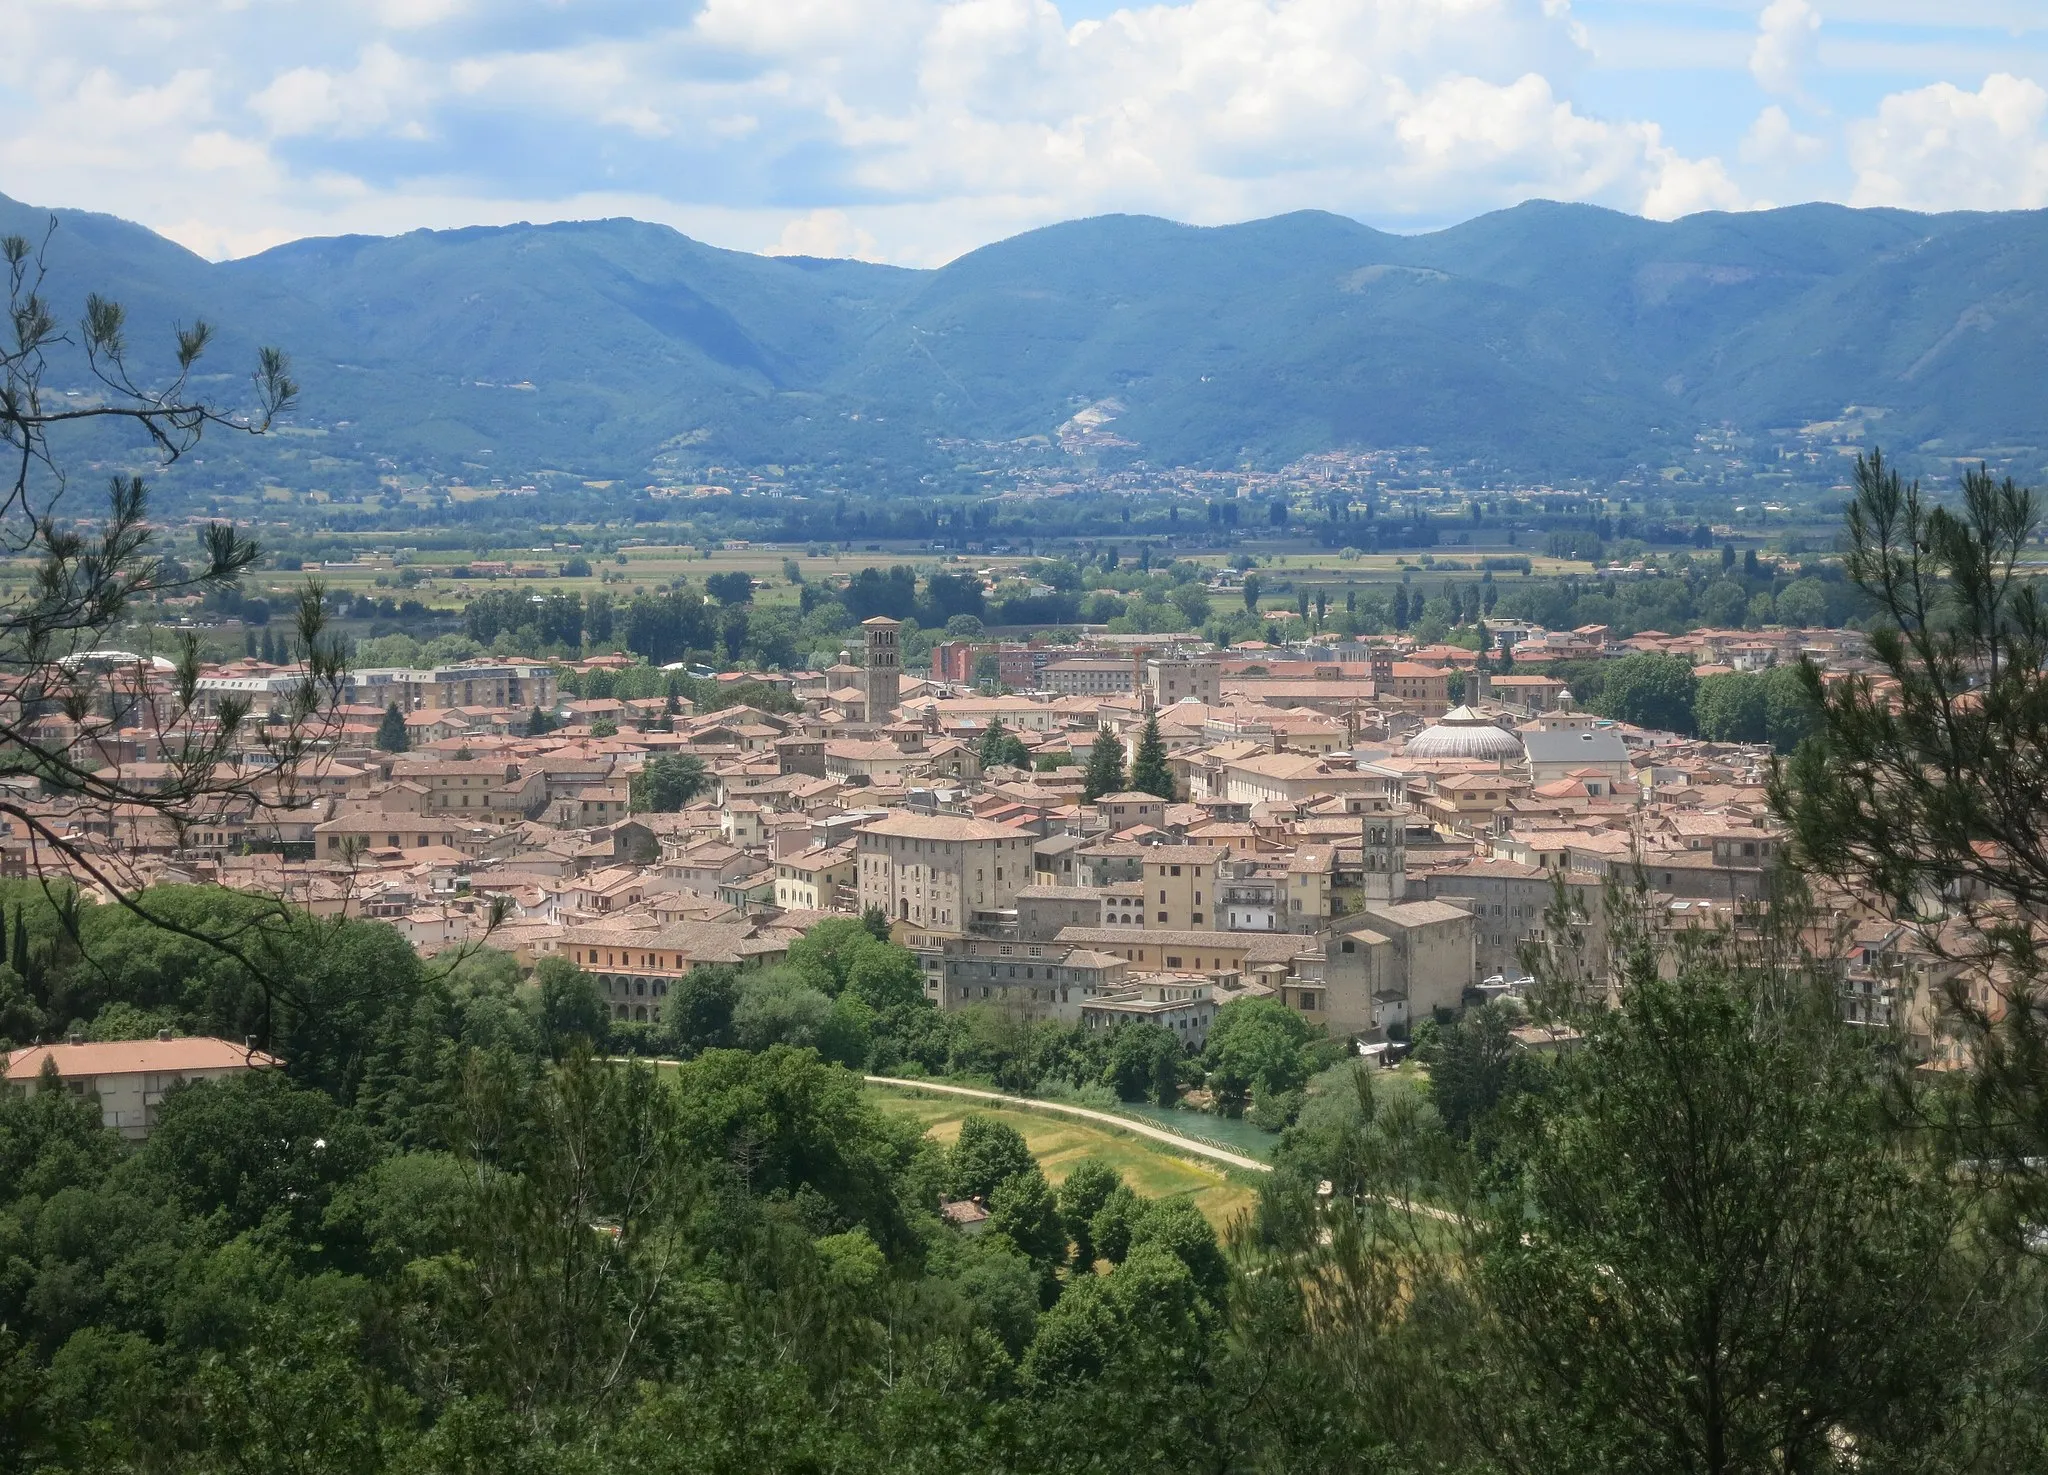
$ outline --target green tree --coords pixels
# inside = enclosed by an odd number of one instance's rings
[[[537,705],[532,710],[526,724],[525,735],[531,737],[542,736],[553,730],[555,724],[550,716]]]
[[[1507,1091],[1517,1047],[1510,1032],[1517,1018],[1513,1011],[1497,1003],[1488,1003],[1441,1032],[1430,1056],[1429,1096],[1446,1128],[1459,1139],[1469,1139],[1479,1121],[1497,1107]]]
[[[704,590],[722,605],[732,608],[752,601],[752,578],[743,571],[730,571],[705,577]]]
[[[684,808],[708,786],[708,774],[702,759],[692,754],[673,754],[649,758],[630,783],[630,802],[634,813],[676,813]]]
[[[987,1200],[1002,1183],[1017,1175],[1038,1172],[1037,1164],[1017,1130],[994,1116],[974,1112],[965,1118],[947,1160],[947,1182],[949,1191],[957,1198],[978,1197]]]
[[[1098,727],[1084,776],[1083,801],[1091,804],[1106,794],[1123,792],[1125,780],[1123,744],[1104,727]]]
[[[1240,1110],[1251,1097],[1276,1097],[1302,1088],[1313,1064],[1309,1048],[1316,1036],[1316,1028],[1275,999],[1237,999],[1219,1010],[1207,1038],[1203,1060],[1209,1072],[1209,1083],[1220,1104],[1232,1112]]]
[[[1870,1058],[1839,1021],[1824,981],[1807,990],[1772,968],[1747,975],[1694,964],[1669,982],[1646,954],[1632,965],[1620,1011],[1588,1020],[1587,1046],[1562,1060],[1548,1089],[1513,1119],[1500,1152],[1505,1190],[1486,1199],[1477,1281],[1498,1328],[1502,1388],[1482,1396],[1504,1464],[1528,1470],[1796,1471],[1835,1468],[1845,1445],[1884,1466],[1901,1451],[1937,1449],[1968,1417],[1961,1396],[1981,1330],[1968,1259],[1951,1251],[1965,1211],[1949,1180],[1885,1128]]]
[[[395,701],[387,706],[374,740],[376,747],[381,751],[393,754],[402,754],[408,751],[410,744],[405,718]]]
[[[1712,742],[1762,743],[1768,740],[1768,700],[1762,681],[1752,673],[1729,673],[1700,680],[1695,706],[1698,735]]]
[[[1092,1234],[1092,1222],[1112,1193],[1123,1186],[1121,1176],[1113,1166],[1096,1158],[1087,1158],[1074,1165],[1059,1187],[1058,1206],[1065,1229],[1074,1246],[1074,1263],[1081,1270],[1091,1270],[1097,1257]]]
[[[1636,653],[1613,662],[1607,672],[1597,708],[1604,715],[1642,727],[1689,735],[1694,731],[1697,680],[1689,663],[1679,657],[1653,653]]]
[[[1008,766],[1029,769],[1031,764],[1029,751],[1018,737],[1008,731],[999,717],[991,719],[978,747],[978,757],[983,767]]]
[[[706,1050],[729,1047],[733,1042],[733,1014],[740,995],[740,970],[729,965],[697,965],[673,985],[663,1005],[663,1025],[675,1049],[692,1056]]]
[[[1147,719],[1134,753],[1130,773],[1131,791],[1150,794],[1169,800],[1176,798],[1175,784],[1168,766],[1165,747],[1155,714]]]
[[[1013,1173],[997,1184],[988,1199],[990,1231],[1007,1235],[1034,1263],[1047,1268],[1065,1265],[1068,1253],[1068,1238],[1054,1194],[1035,1163],[1027,1170]]]
[[[1165,1250],[1187,1267],[1202,1295],[1215,1305],[1220,1305],[1229,1281],[1229,1267],[1214,1231],[1192,1200],[1182,1197],[1155,1199],[1147,1203],[1133,1227],[1128,1254],[1133,1255],[1150,1246]]]
[[[1179,1040],[1173,1032],[1158,1025],[1133,1023],[1117,1028],[1110,1041],[1109,1060],[1103,1070],[1103,1080],[1125,1101],[1157,1100],[1161,1105],[1172,1105],[1178,1091],[1178,1067],[1182,1052]]]
[[[1257,574],[1248,572],[1243,577],[1241,591],[1244,607],[1247,612],[1254,615],[1258,613],[1261,588],[1261,581]]]
[[[572,1041],[581,1041],[586,1047],[602,1049],[608,1037],[611,1011],[598,992],[596,980],[557,953],[541,958],[534,973],[537,1018],[546,1047],[558,1058],[569,1049]]]
[[[1819,709],[1797,666],[1777,666],[1760,677],[1765,701],[1765,737],[1781,753],[1791,753],[1815,730],[1820,720]]]
[[[590,725],[590,733],[592,737],[602,739],[618,736],[618,725],[615,719],[607,716],[594,718]]]
[[[1877,453],[1855,463],[1856,496],[1848,511],[1845,573],[1881,614],[1869,640],[1882,676],[1826,683],[1812,666],[1799,668],[1815,732],[1771,778],[1771,804],[1789,826],[1796,863],[1843,888],[1882,915],[1929,919],[1922,936],[1964,964],[1942,1003],[1976,1064],[1967,1091],[1931,1099],[1973,1158],[1997,1161],[2011,1228],[2048,1218],[2048,1016],[2041,1010],[2043,962],[2035,920],[2048,889],[2048,605],[2022,571],[2041,523],[2037,495],[1980,468],[1967,473],[1955,509],[1931,504]]]
[[[1781,622],[1794,627],[1820,627],[1825,621],[1828,607],[1827,588],[1820,580],[1808,577],[1794,581],[1776,596],[1776,613]]]

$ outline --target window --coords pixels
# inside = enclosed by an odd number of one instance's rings
[[[1171,875],[1178,878],[1182,873],[1182,868],[1178,865],[1171,866]]]
[[[1168,956],[1165,961],[1168,968],[1177,968],[1181,966],[1182,960],[1179,956]]]
[[[1164,911],[1157,912],[1157,920],[1161,923],[1166,923],[1169,919],[1168,913]]]
[[[1351,939],[1345,939],[1341,945],[1341,951],[1345,953],[1354,953],[1356,949],[1355,941]]]

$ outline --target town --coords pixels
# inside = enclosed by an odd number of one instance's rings
[[[532,966],[558,956],[594,977],[626,1047],[693,968],[780,962],[790,943],[830,915],[877,916],[918,959],[929,1001],[1106,1029],[1128,1020],[1161,1024],[1196,1054],[1219,1010],[1236,998],[1272,998],[1368,1056],[1397,1060],[1418,1024],[1528,991],[1528,952],[1555,943],[1561,905],[1598,948],[1610,889],[1640,890],[1667,936],[1739,927],[1765,909],[1784,846],[1765,793],[1768,746],[1698,740],[1584,712],[1547,665],[1653,654],[1683,659],[1699,678],[1814,663],[1833,677],[1870,671],[1865,637],[1853,629],[1703,629],[1675,637],[1483,620],[1486,653],[1399,636],[1211,646],[1198,635],[939,641],[923,674],[902,669],[898,621],[878,615],[857,626],[859,644],[826,671],[705,671],[691,687],[737,697],[576,698],[562,684],[641,664],[622,652],[559,663],[487,657],[424,669],[351,668],[314,752],[283,787],[255,776],[181,821],[143,806],[97,808],[14,781],[43,823],[108,863],[79,882],[207,883],[284,898],[318,916],[387,920],[426,958],[485,944]],[[190,714],[177,714],[167,663],[103,651],[90,657],[136,690],[125,721],[66,732],[62,714],[40,719],[43,741],[88,743],[110,779],[145,789],[168,774],[184,723],[206,724],[227,700],[273,712],[303,679],[299,668],[250,658],[204,669]],[[1903,1034],[1917,1059],[1956,1062],[1940,1001],[1959,964],[1932,956],[1908,928],[1837,899],[1835,931],[1810,939],[1835,962],[1846,1020]],[[9,872],[49,874],[53,858],[20,830],[6,841]],[[1554,1047],[1556,1033],[1530,1022],[1529,1047]]]

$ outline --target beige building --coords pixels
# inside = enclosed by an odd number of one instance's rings
[[[283,1064],[273,1056],[212,1037],[172,1038],[161,1036],[153,1040],[87,1043],[24,1047],[8,1054],[5,1079],[8,1089],[23,1093],[37,1089],[47,1065],[51,1065],[62,1088],[79,1097],[97,1098],[104,1127],[134,1141],[148,1137],[165,1094],[174,1087],[190,1082],[218,1080]]]
[[[554,668],[538,664],[485,662],[428,669],[384,668],[351,672],[354,702],[388,707],[395,702],[403,712],[461,707],[552,709],[557,693]]]
[[[1132,790],[1099,796],[1095,806],[1114,832],[1142,825],[1163,827],[1165,810],[1168,801],[1156,795]]]
[[[436,813],[468,811],[523,811],[547,797],[546,786],[537,774],[522,778],[518,764],[501,760],[452,760],[401,758],[392,765],[393,782],[420,786],[426,791],[425,810]]]
[[[1190,698],[1209,706],[1220,705],[1221,662],[1211,659],[1188,660],[1156,659],[1147,664],[1147,678],[1155,706],[1163,709]]]
[[[1125,958],[1138,972],[1241,973],[1261,963],[1284,963],[1301,947],[1302,939],[1291,935],[1203,930],[1174,931],[1152,927],[1143,930],[1076,926],[1060,930],[1056,942],[1086,948]]]
[[[1403,787],[1400,775],[1368,765],[1361,765],[1345,756],[1281,752],[1241,756],[1222,765],[1222,800],[1233,803],[1296,803],[1342,795],[1350,813],[1382,812],[1392,807]]]
[[[857,838],[859,903],[863,909],[879,906],[892,921],[936,932],[964,932],[973,912],[1013,907],[1017,892],[1032,883],[1034,835],[1012,827],[961,817],[902,813],[863,826]]]
[[[1142,924],[1182,931],[1209,928],[1217,918],[1223,866],[1231,854],[1226,847],[1162,845],[1148,848],[1142,862]]]
[[[1076,657],[1049,662],[1039,674],[1044,688],[1058,695],[1109,695],[1127,693],[1132,689],[1132,664],[1128,661],[1111,658]]]
[[[1399,1033],[1436,1011],[1461,1008],[1464,990],[1475,982],[1474,916],[1465,908],[1440,901],[1370,903],[1338,923],[1326,946],[1321,1014],[1333,1033],[1385,1037],[1390,1030]]]
[[[841,891],[854,889],[857,881],[858,861],[854,845],[842,845],[795,854],[778,861],[775,867],[775,904],[785,909],[823,911],[832,910]]]

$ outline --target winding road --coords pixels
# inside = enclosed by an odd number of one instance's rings
[[[1238,1168],[1262,1172],[1272,1172],[1270,1164],[1129,1117],[1055,1101],[1021,1097],[997,1091],[945,1084],[924,1080],[868,1075],[863,1078],[873,1084],[981,1099],[1021,1108],[1067,1115],[1107,1125],[1171,1145],[1178,1150]]]

